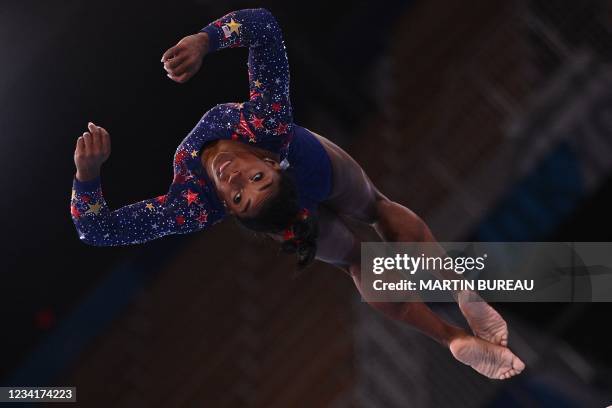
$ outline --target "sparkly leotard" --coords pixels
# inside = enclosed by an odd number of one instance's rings
[[[246,9],[230,13],[203,28],[209,37],[210,52],[226,48],[249,47],[248,70],[250,90],[250,99],[242,103],[227,103],[217,105],[205,113],[202,118],[176,149],[173,164],[173,179],[168,191],[163,195],[111,210],[103,197],[100,177],[83,183],[74,177],[70,206],[72,219],[81,240],[92,245],[106,246],[136,244],[173,234],[184,234],[204,229],[222,220],[226,213],[213,184],[202,165],[200,150],[205,143],[221,139],[235,140],[279,154],[281,159],[287,161],[296,181],[301,206],[315,212],[319,202],[326,199],[331,189],[331,164],[328,156],[321,144],[311,132],[293,122],[289,93],[289,68],[281,31],[274,17],[266,9]]]

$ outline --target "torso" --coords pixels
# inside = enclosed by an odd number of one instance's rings
[[[357,162],[344,150],[323,136],[311,131],[321,143],[328,155],[331,161],[333,174],[332,181],[332,191],[327,200],[322,203],[337,214],[344,215],[364,222],[371,223],[375,218],[375,211],[374,204],[376,200],[384,197],[371,181],[365,172]]]

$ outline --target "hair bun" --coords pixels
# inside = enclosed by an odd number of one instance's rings
[[[295,220],[284,232],[284,241],[281,245],[281,250],[286,253],[297,253],[298,261],[298,269],[302,269],[312,263],[316,255],[316,251],[317,247],[316,242],[318,235],[318,223],[316,217],[311,217],[306,209],[299,212],[296,222]]]
[[[289,254],[293,254],[297,252],[298,248],[298,247],[297,243],[293,240],[286,240],[281,243],[281,251],[284,253]]]

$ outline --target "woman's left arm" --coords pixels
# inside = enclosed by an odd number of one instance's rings
[[[224,16],[205,27],[200,31],[208,34],[210,51],[232,47],[249,47],[248,68],[250,95],[250,101],[254,103],[259,110],[266,111],[284,123],[290,123],[292,114],[289,93],[289,66],[281,30],[274,16],[266,9],[261,8],[235,11]]]
[[[216,20],[205,27],[198,33],[184,38],[176,45],[165,52],[162,60],[170,78],[178,82],[186,82],[200,67],[203,56],[207,53],[227,48],[242,47],[249,47],[248,66],[250,95],[249,100],[256,115],[248,120],[254,129],[267,128],[275,134],[287,133],[292,123],[292,111],[289,94],[289,66],[281,30],[274,16],[265,8],[234,11]]]

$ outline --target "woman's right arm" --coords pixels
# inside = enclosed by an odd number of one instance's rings
[[[110,210],[104,198],[101,187],[100,170],[101,165],[110,156],[110,138],[105,129],[89,124],[89,131],[79,138],[75,152],[75,161],[77,172],[74,178],[70,205],[72,218],[80,239],[87,244],[98,246],[112,246],[138,244],[172,234],[183,234],[203,229],[221,220],[223,215],[211,209],[198,183],[194,181],[190,182],[172,183],[167,194],[128,205],[115,210]]]

